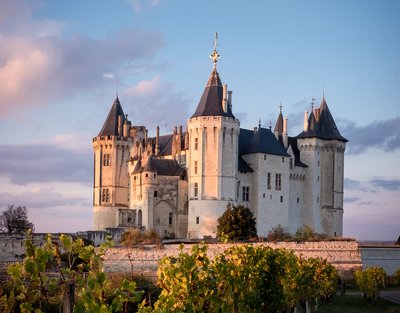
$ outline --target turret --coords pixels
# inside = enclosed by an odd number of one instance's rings
[[[220,57],[215,46],[211,56],[214,66],[196,110],[188,122],[189,143],[188,160],[187,164],[189,184],[189,207],[188,236],[194,238],[200,238],[206,235],[216,236],[216,221],[224,212],[228,203],[236,204],[236,180],[238,164],[238,139],[240,127],[239,121],[234,116],[231,109],[231,93],[227,92],[227,85],[222,84],[216,65]]]

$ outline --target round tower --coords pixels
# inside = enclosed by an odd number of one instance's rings
[[[129,159],[132,140],[129,135],[130,131],[130,123],[125,116],[117,96],[114,102],[103,126],[97,137],[93,138],[92,143],[94,156],[93,204],[94,230],[102,230],[106,228],[119,226],[120,222],[119,214],[121,210],[127,210],[129,206],[129,184],[127,163]]]
[[[214,66],[196,111],[188,121],[189,144],[188,159],[189,208],[188,217],[188,238],[201,238],[205,236],[216,237],[217,225],[217,220],[224,212],[229,203],[236,204],[236,193],[238,158],[238,143],[240,124],[232,113],[231,92],[228,96],[227,85],[222,85],[216,66],[219,56],[215,44],[213,54],[209,57],[213,58]]]

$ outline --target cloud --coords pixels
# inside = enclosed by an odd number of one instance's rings
[[[125,93],[129,107],[134,110],[133,114],[136,119],[132,121],[136,125],[138,121],[141,125],[146,125],[150,131],[158,125],[163,126],[168,125],[170,132],[175,125],[186,125],[186,121],[189,115],[189,106],[190,100],[186,98],[183,94],[174,91],[174,85],[168,82],[163,81],[161,77],[158,75],[149,80],[144,80],[128,88]]]
[[[87,183],[91,182],[93,173],[92,162],[92,155],[88,151],[84,152],[57,147],[56,145],[46,144],[30,145],[0,145],[0,154],[2,157],[0,164],[0,176],[9,178],[12,183],[19,185],[24,185],[34,182],[72,182]]]
[[[386,120],[374,121],[365,126],[359,126],[354,122],[346,120],[338,120],[339,128],[341,132],[349,141],[346,152],[349,154],[359,154],[364,152],[370,148],[378,148],[388,152],[394,151],[400,148],[400,133],[398,130],[398,125],[400,125],[400,117],[396,117]]]
[[[160,3],[160,0],[127,0],[127,1],[131,6],[135,14],[142,14],[145,9],[157,7]]]
[[[53,187],[47,187],[37,186],[28,191],[20,192],[18,193],[0,192],[0,208],[5,208],[9,205],[15,204],[16,205],[21,205],[25,206],[30,209],[40,209],[53,208],[58,206],[73,205],[82,205],[86,206],[90,205],[88,199],[81,197],[66,197],[59,192],[55,191]]]
[[[164,37],[161,33],[125,28],[108,34],[101,38],[91,38],[78,34],[67,37],[62,34],[66,23],[50,20],[32,20],[32,11],[26,8],[23,14],[15,21],[9,17],[4,17],[4,13],[0,13],[5,29],[0,35],[2,46],[0,54],[0,117],[14,111],[18,111],[22,108],[43,105],[55,100],[59,97],[65,97],[99,87],[108,73],[121,71],[124,75],[133,75],[127,68],[135,68],[136,62],[143,68],[143,61],[147,61],[160,49],[165,45]],[[9,3],[0,5],[0,12],[10,12],[11,16],[23,6],[19,1],[14,5]]]
[[[357,202],[362,198],[358,197],[345,197],[344,200],[345,203],[352,203]]]
[[[366,191],[368,190],[365,185],[366,184],[360,181],[356,180],[354,180],[349,178],[345,178],[344,181],[344,188],[350,190]]]
[[[400,180],[392,180],[378,179],[374,179],[370,181],[372,185],[376,186],[377,187],[383,188],[390,191],[399,191],[400,189]]]

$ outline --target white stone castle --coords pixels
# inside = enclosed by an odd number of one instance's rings
[[[195,113],[188,120],[186,130],[176,126],[172,134],[160,135],[158,126],[155,137],[148,137],[148,131],[145,126],[133,126],[124,113],[117,96],[100,132],[92,141],[94,152],[94,191],[93,195],[94,225],[95,230],[119,227],[137,227],[154,230],[163,237],[191,238],[216,237],[217,220],[224,212],[228,204],[247,206],[256,218],[258,236],[266,237],[271,229],[280,224],[293,233],[302,225],[309,225],[317,232],[335,236],[342,236],[343,224],[343,193],[344,153],[347,140],[340,133],[330,112],[324,97],[319,107],[304,113],[304,129],[298,136],[290,137],[287,132],[287,118],[283,118],[281,109],[274,130],[259,126],[251,130],[240,128],[240,123],[233,113],[232,104],[232,92],[221,82],[217,69],[218,54],[215,44],[212,56],[214,66]]]

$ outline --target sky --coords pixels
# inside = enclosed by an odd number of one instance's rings
[[[246,1],[122,0],[51,1],[40,0],[1,0],[0,9],[0,211],[13,204],[26,206],[37,232],[71,232],[92,229],[92,201],[93,155],[91,140],[99,132],[117,93],[125,112],[134,125],[146,125],[152,135],[159,124],[161,134],[171,133],[175,125],[185,125],[197,106],[212,68],[210,58],[215,32],[218,32],[218,51],[222,57],[217,67],[221,78],[233,92],[233,110],[244,128],[252,129],[260,122],[265,127],[274,127],[281,103],[284,116],[288,118],[289,136],[297,136],[302,130],[304,110],[309,110],[312,97],[319,104],[323,94],[342,135],[348,139],[345,157],[344,236],[365,240],[396,240],[400,234],[400,2],[395,0],[376,1],[364,0],[309,1],[285,0]]]

